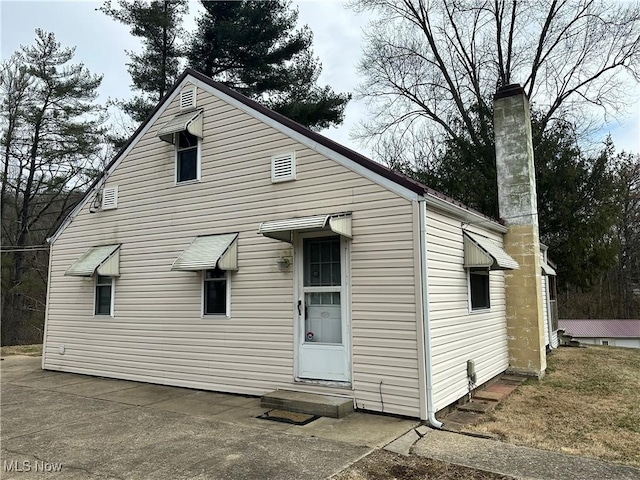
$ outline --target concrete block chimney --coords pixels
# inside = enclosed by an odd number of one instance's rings
[[[494,98],[494,121],[499,212],[508,229],[504,239],[504,250],[520,264],[520,270],[505,270],[507,327],[510,372],[542,378],[546,367],[546,358],[541,280],[540,247],[535,174],[529,102],[521,86],[515,83],[499,89]]]

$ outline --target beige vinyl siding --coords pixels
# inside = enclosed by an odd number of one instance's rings
[[[440,410],[468,393],[467,360],[474,360],[477,377],[476,385],[480,385],[508,368],[504,279],[502,271],[491,271],[490,276],[490,309],[469,313],[467,272],[463,266],[464,254],[462,222],[430,207],[427,212],[428,285],[432,348],[432,362],[435,411]],[[482,229],[476,226],[464,225],[469,231],[492,238],[502,244],[502,236]]]
[[[197,103],[204,111],[201,182],[175,186],[175,148],[154,135],[163,124],[179,112],[177,98],[126,156],[105,184],[119,187],[118,209],[91,214],[86,206],[53,245],[44,368],[181,386],[257,395],[279,388],[284,388],[352,396],[360,408],[384,411],[418,417],[419,409],[413,238],[413,211],[411,202],[315,152],[199,88]],[[293,268],[280,272],[275,261],[283,255],[292,257],[292,246],[256,234],[262,221],[340,212],[353,211],[353,239],[351,243],[352,390],[294,383],[294,323]],[[231,317],[201,316],[202,273],[170,271],[172,263],[197,235],[207,235],[238,232],[238,271],[229,273],[231,285]],[[92,245],[120,243],[120,276],[115,281],[115,316],[93,316],[94,280],[62,275]],[[271,156],[296,150],[297,181],[271,184]],[[65,345],[65,355],[58,353],[58,345]]]

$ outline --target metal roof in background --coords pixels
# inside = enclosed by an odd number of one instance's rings
[[[606,337],[613,338],[640,338],[640,319],[605,319],[601,320],[585,319],[559,319],[559,328],[566,331],[565,332],[573,337],[584,338]]]

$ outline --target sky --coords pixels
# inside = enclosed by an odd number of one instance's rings
[[[139,42],[130,35],[128,29],[95,9],[103,3],[99,1],[58,0],[20,1],[0,0],[0,51],[2,59],[6,59],[22,45],[31,45],[34,40],[36,27],[55,33],[57,39],[64,46],[76,46],[74,62],[83,62],[91,72],[104,75],[99,100],[103,102],[110,98],[127,98],[131,97],[130,80],[126,67],[128,59],[124,50],[139,50]],[[319,80],[320,85],[330,85],[335,92],[352,92],[361,81],[355,69],[361,55],[363,44],[363,30],[369,19],[346,8],[342,2],[337,0],[301,0],[292,3],[299,8],[299,23],[309,25],[314,35],[313,49],[323,65],[323,70]],[[596,141],[608,134],[612,135],[616,149],[640,153],[640,104],[631,107],[627,117],[613,120],[596,134]],[[325,130],[321,133],[342,144],[366,155],[370,154],[367,148],[349,137],[358,124],[367,119],[367,109],[363,100],[353,99],[345,110],[345,120],[341,126]],[[195,23],[193,17],[186,19],[185,26],[186,30],[193,30]],[[190,13],[198,11],[198,1],[190,0]]]

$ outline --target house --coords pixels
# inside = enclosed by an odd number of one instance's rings
[[[581,344],[592,345],[603,345],[634,348],[640,348],[640,320],[636,319],[616,319],[602,320],[569,319],[565,320],[559,320],[559,327],[569,336],[576,340]]]
[[[429,419],[437,427],[435,413],[506,370],[541,378],[546,367],[540,246],[538,234],[528,100],[519,86],[511,86],[496,94],[496,122],[501,215],[506,219],[502,224],[362,156],[270,110],[195,71],[187,69],[50,240],[51,248],[43,360],[44,369],[251,395],[284,389],[352,398],[356,408]]]
[[[545,344],[548,350],[554,349],[559,346],[558,330],[559,330],[558,320],[557,291],[556,278],[557,274],[548,257],[548,248],[545,244],[540,244],[541,249],[540,256],[541,268],[542,274],[541,278],[542,292],[542,299],[544,326]]]

